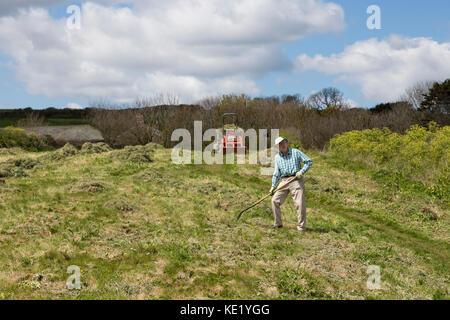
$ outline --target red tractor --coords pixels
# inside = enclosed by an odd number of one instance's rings
[[[223,133],[222,148],[224,155],[228,150],[232,149],[234,153],[241,153],[246,154],[247,150],[245,143],[242,136],[237,134],[236,130],[238,129],[238,115],[235,113],[224,113],[222,117],[222,127]],[[225,123],[225,119],[232,119],[233,121],[227,124]]]

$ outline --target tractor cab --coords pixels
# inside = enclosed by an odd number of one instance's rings
[[[238,128],[238,115],[235,113],[224,113],[222,117],[222,126],[223,134],[222,145],[222,149],[224,154],[231,151],[226,151],[231,149],[235,153],[246,153],[247,149],[244,143],[243,137],[236,132]]]

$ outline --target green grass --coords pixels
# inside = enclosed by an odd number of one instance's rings
[[[7,119],[0,119],[0,128],[3,128],[9,126],[15,126],[20,119],[14,119],[11,118]]]
[[[56,126],[69,125],[76,125],[89,124],[89,121],[85,119],[75,118],[46,118],[45,121],[46,121],[46,125]],[[17,123],[21,120],[25,120],[21,118],[3,118],[5,119],[0,119],[0,128],[6,127],[9,126],[17,126]]]
[[[0,187],[0,299],[183,299],[410,299],[448,299],[450,275],[449,216],[443,200],[412,192],[403,192],[376,179],[365,169],[343,165],[330,154],[313,151],[307,152],[315,163],[306,176],[308,233],[300,236],[296,230],[296,215],[291,198],[283,205],[284,229],[274,230],[270,228],[272,220],[269,200],[245,214],[238,223],[235,219],[238,212],[268,192],[271,178],[259,175],[259,167],[248,165],[173,165],[170,160],[171,150],[157,149],[152,156],[155,161],[150,163],[127,162],[111,156],[111,152],[89,155],[78,155],[57,161],[44,160],[24,177],[5,178]],[[66,290],[67,268],[77,264],[82,270],[82,290]],[[369,265],[381,266],[381,290],[369,290],[366,285],[367,277],[366,270]],[[19,157],[41,158],[43,153],[24,153],[13,155],[0,154],[0,162]],[[88,190],[76,187],[81,183],[99,183],[103,188]]]

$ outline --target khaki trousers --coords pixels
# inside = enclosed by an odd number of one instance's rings
[[[284,203],[286,199],[288,194],[291,193],[293,199],[294,205],[297,211],[298,219],[298,225],[297,229],[300,231],[306,231],[306,214],[305,193],[305,189],[303,177],[299,180],[295,180],[287,186],[277,191],[272,198],[272,209],[274,216],[274,226],[278,227],[282,226],[281,210],[280,206]],[[287,182],[291,178],[282,178],[280,184]]]

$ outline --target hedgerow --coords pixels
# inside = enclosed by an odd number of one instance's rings
[[[53,142],[51,138],[38,136],[33,133],[27,133],[24,129],[12,127],[7,127],[4,129],[0,129],[0,148],[10,148],[19,147],[25,150],[30,151],[36,151],[51,150],[53,149],[52,144]]]
[[[377,176],[398,184],[413,186],[425,191],[429,194],[441,198],[449,198],[450,194],[449,190],[450,172],[449,168],[450,150],[450,126],[439,127],[436,123],[430,122],[427,128],[417,125],[413,126],[403,134],[392,133],[388,128],[357,131],[351,131],[334,137],[330,142],[330,150],[339,158],[346,161],[356,161],[364,163],[373,169],[379,170]],[[380,171],[385,173],[380,175]]]

